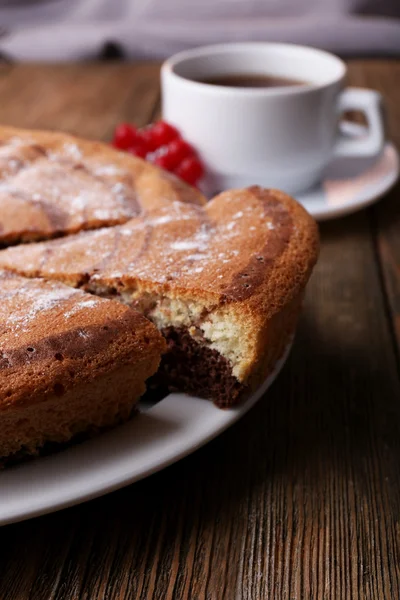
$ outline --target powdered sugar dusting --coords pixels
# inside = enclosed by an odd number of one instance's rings
[[[236,285],[247,291],[251,289],[251,274],[271,263],[271,257],[283,247],[282,235],[289,236],[293,230],[285,224],[284,210],[275,210],[273,203],[266,213],[264,203],[251,200],[246,204],[238,193],[225,202],[222,197],[203,208],[178,202],[151,205],[147,213],[135,217],[123,225],[79,234],[68,238],[35,246],[36,256],[25,258],[25,263],[44,265],[39,274],[57,277],[57,273],[75,278],[82,274],[89,275],[84,284],[92,291],[110,286],[118,290],[142,281],[190,286],[197,285],[214,290],[225,290],[237,272],[240,280]],[[9,263],[22,260],[25,252],[22,248],[7,250],[3,255],[9,254]],[[247,267],[254,259],[257,268]]]
[[[1,306],[0,313],[0,321],[6,327],[11,327],[18,329],[27,327],[32,321],[36,319],[39,313],[47,312],[60,305],[60,303],[69,299],[78,293],[75,289],[55,284],[40,285],[36,285],[35,282],[28,281],[11,290],[6,288],[1,290],[0,295]],[[10,306],[14,306],[16,309],[10,311]]]
[[[200,246],[196,240],[183,240],[181,241],[173,242],[170,246],[172,250],[184,251],[196,249]]]
[[[148,219],[148,223],[153,226],[168,224],[175,222],[177,219],[177,215],[175,214],[166,214],[152,219]],[[181,220],[189,220],[190,216],[186,215],[182,215],[180,219]]]
[[[99,164],[94,166],[94,173],[99,176],[122,176],[127,175],[125,171],[119,167],[113,164]]]
[[[69,318],[74,315],[83,310],[89,309],[99,305],[99,301],[97,299],[93,298],[89,298],[81,301],[74,305],[73,308],[68,311],[64,312],[63,316],[68,319]]]
[[[0,272],[0,331],[4,329],[8,334],[12,333],[16,338],[22,332],[28,329],[35,320],[41,315],[45,315],[53,311],[57,319],[64,318],[68,319],[79,312],[87,310],[99,305],[101,300],[85,294],[79,290],[55,282],[32,279],[26,279]]]
[[[12,136],[0,146],[0,164],[2,175],[0,186],[0,212],[2,216],[2,233],[7,236],[14,232],[18,240],[18,232],[43,231],[45,238],[48,234],[95,226],[99,220],[106,225],[117,222],[126,222],[140,211],[135,192],[131,186],[132,174],[114,165],[105,163],[102,154],[86,156],[78,144],[73,142],[55,143],[46,148],[29,136]],[[15,204],[19,207],[19,220],[15,220]]]
[[[78,161],[82,159],[82,153],[80,149],[77,144],[70,142],[68,142],[63,144],[63,150],[65,154]]]

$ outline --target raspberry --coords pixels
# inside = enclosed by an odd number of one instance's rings
[[[173,126],[169,124],[164,121],[159,121],[149,128],[154,141],[155,147],[158,148],[167,144],[173,140],[180,137],[178,131]]]
[[[127,123],[122,123],[117,126],[114,133],[113,144],[117,149],[125,150],[131,146],[136,142],[137,136],[137,131],[135,127]]]
[[[179,177],[186,182],[191,185],[195,185],[198,181],[204,174],[204,168],[201,162],[195,156],[191,156],[184,159],[180,165],[175,169],[174,173]]]

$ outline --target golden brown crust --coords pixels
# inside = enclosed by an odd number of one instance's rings
[[[26,275],[58,279],[72,285],[90,289],[105,286],[119,291],[139,285],[143,288],[159,293],[174,293],[213,305],[235,304],[239,312],[271,315],[286,304],[303,289],[318,256],[318,233],[316,223],[299,204],[282,192],[253,187],[223,193],[202,207],[175,202],[155,209],[137,217],[122,226],[83,233],[57,240],[0,251],[0,266]]]
[[[133,217],[157,205],[177,200],[202,205],[206,200],[200,193],[173,176],[147,162],[126,153],[119,152],[108,145],[100,142],[85,140],[63,133],[44,131],[30,131],[0,126],[0,244],[12,244],[17,242],[51,238],[84,230],[124,223]]]
[[[12,406],[0,413],[0,458],[18,454],[23,455],[36,454],[42,447],[52,443],[60,444],[68,442],[80,433],[91,434],[125,421],[130,417],[137,401],[145,390],[144,379],[157,370],[159,358],[155,356],[148,356],[135,367],[131,365],[120,366],[89,381],[84,381],[78,386],[65,392],[61,399],[57,394],[48,394],[41,402],[19,406]]]
[[[138,292],[137,307],[161,326],[177,326],[176,322],[168,321],[169,312],[187,310],[196,316],[181,324],[196,329],[209,345],[232,360],[233,373],[238,379],[252,387],[270,371],[294,331],[304,289],[318,256],[318,233],[316,223],[301,206],[287,195],[276,190],[264,190],[255,186],[244,190],[233,190],[219,195],[203,207],[177,203],[157,207],[119,227],[84,233],[66,238],[26,247],[12,248],[0,253],[0,266],[31,276],[54,278],[97,294],[122,296],[125,302],[132,302]],[[158,302],[165,303],[157,315],[152,308]],[[234,350],[240,345],[240,357]]]
[[[159,328],[184,326],[196,340],[225,357],[232,366],[232,375],[250,388],[259,383],[277,360],[295,327],[304,289],[318,255],[318,234],[315,222],[299,204],[282,192],[254,187],[224,192],[206,204],[202,195],[152,165],[97,142],[85,141],[63,134],[2,129],[0,133],[0,170],[5,181],[6,196],[15,188],[17,192],[5,199],[0,196],[0,208],[9,207],[0,213],[7,226],[1,233],[3,242],[72,233],[80,229],[96,229],[54,240],[11,248],[0,253],[0,267],[27,276],[56,280],[98,295],[117,298],[133,305],[156,322]],[[9,227],[13,210],[15,223],[26,218],[34,224],[28,231],[21,225]],[[36,185],[50,195],[44,201],[42,192],[38,202],[31,202]],[[75,203],[78,192],[83,196],[82,206]],[[97,201],[101,202],[103,223],[99,217]],[[17,204],[28,197],[26,210]],[[39,386],[38,398],[49,392]],[[111,318],[109,311],[99,319]],[[66,192],[62,193],[65,178]],[[101,349],[101,335],[97,349]]]
[[[81,386],[128,366],[137,371],[144,380],[150,373],[141,371],[142,365],[158,363],[165,344],[157,329],[146,319],[134,311],[116,302],[97,298],[55,282],[33,279],[29,280],[9,273],[0,273],[0,414],[4,415],[8,411],[37,405],[57,396],[62,404],[65,395],[79,390]]]
[[[302,305],[303,296],[303,292],[301,292],[279,311],[274,314],[273,317],[265,321],[257,336],[257,344],[255,348],[252,365],[247,380],[247,384],[250,390],[256,390],[274,370],[277,362],[288,348],[289,345],[293,340]]]
[[[63,442],[79,432],[110,425],[128,417],[133,405],[144,390],[144,380],[156,371],[165,343],[153,324],[126,306],[85,293],[75,288],[133,303],[160,327],[184,327],[197,344],[207,346],[207,356],[223,356],[229,379],[239,388],[255,389],[272,369],[285,348],[296,326],[304,289],[318,255],[318,234],[316,224],[299,204],[282,192],[253,187],[225,192],[206,204],[201,194],[148,163],[116,151],[106,145],[52,132],[29,132],[2,127],[0,151],[0,244],[66,235],[60,239],[10,248],[0,253],[0,289],[0,456],[23,450],[31,453],[48,441]]]

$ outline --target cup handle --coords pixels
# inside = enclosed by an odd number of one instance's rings
[[[341,94],[339,98],[338,109],[339,114],[349,110],[357,110],[361,111],[365,114],[368,124],[368,130],[364,136],[353,138],[340,134],[334,150],[336,156],[346,157],[359,156],[369,156],[378,155],[383,149],[385,141],[384,112],[383,114],[383,100],[381,94],[373,90],[358,88],[347,88]]]

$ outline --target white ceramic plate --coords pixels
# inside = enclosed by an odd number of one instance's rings
[[[301,203],[316,220],[321,221],[336,218],[352,213],[377,201],[395,184],[399,174],[399,157],[396,149],[392,143],[387,142],[381,155],[377,157],[356,157],[335,159],[328,167],[320,184],[313,189],[296,196],[297,200]],[[359,137],[365,135],[366,127],[348,122],[344,122],[341,126],[345,134],[354,137]]]
[[[143,412],[129,422],[97,437],[68,448],[61,452],[11,467],[0,473],[0,526],[47,513],[97,497],[139,480],[164,468],[194,451],[214,438],[244,415],[263,395],[279,373],[290,351],[289,346],[284,355],[266,381],[245,403],[234,409],[222,410],[215,407],[210,401],[181,394],[170,394],[153,406],[140,406]]]

